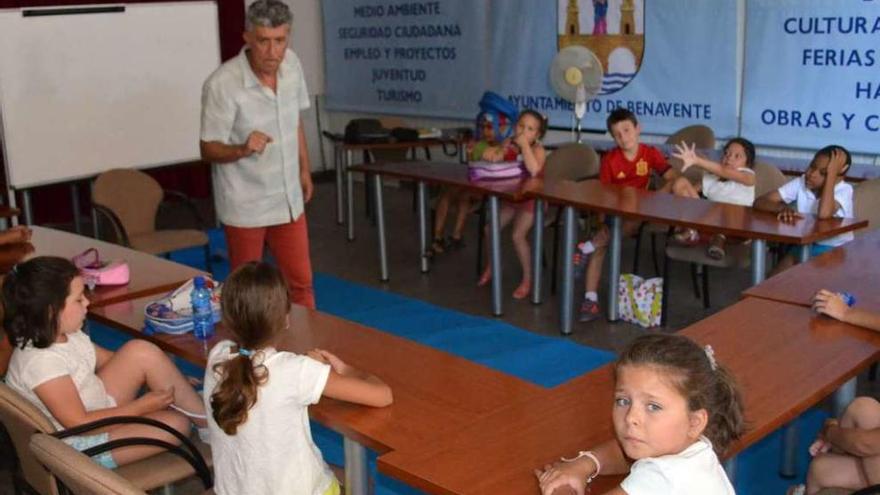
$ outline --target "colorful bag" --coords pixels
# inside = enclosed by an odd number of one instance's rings
[[[130,277],[130,272],[129,265],[124,260],[102,261],[96,248],[90,248],[71,259],[73,263],[79,270],[87,286],[92,289],[96,286],[119,285],[124,285],[129,283]]]
[[[619,319],[647,328],[660,325],[662,313],[663,279],[659,277],[646,279],[634,274],[621,274],[619,278],[618,295]]]
[[[495,162],[481,161],[477,161],[468,163],[468,176],[470,181],[499,180],[523,177],[527,172],[522,162],[516,161]]]

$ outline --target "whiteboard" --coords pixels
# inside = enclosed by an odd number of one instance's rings
[[[0,118],[8,184],[17,189],[93,176],[107,169],[159,166],[198,159],[202,83],[220,64],[218,19],[215,1],[117,5],[121,12],[72,14],[68,9],[108,8],[112,5],[0,10]],[[61,15],[23,15],[27,11],[67,11]]]

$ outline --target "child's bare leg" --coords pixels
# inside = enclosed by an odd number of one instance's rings
[[[813,495],[825,488],[846,488],[855,490],[868,486],[868,482],[862,474],[861,460],[854,456],[826,453],[814,457],[808,468],[806,483],[806,491],[807,495]]]
[[[671,187],[674,195],[698,199],[700,197],[698,189],[686,177],[682,176],[674,180]]]
[[[463,232],[467,217],[470,213],[472,199],[470,194],[466,192],[462,192],[458,199],[457,206],[457,213],[452,235],[453,239],[461,240],[463,236]]]
[[[609,228],[603,223],[591,240],[594,246],[594,250],[589,259],[585,278],[585,291],[588,293],[597,293],[605,256],[610,236]]]
[[[158,439],[177,446],[181,443],[176,437],[162,430],[151,426],[139,424],[126,424],[112,427],[107,429],[111,440],[136,437]],[[145,446],[132,446],[112,450],[112,456],[117,465],[124,465],[163,452],[162,448]],[[186,436],[189,434],[190,423],[186,416],[174,411],[156,411],[145,415],[145,417],[157,420],[173,428]]]
[[[492,277],[490,253],[491,233],[491,225],[488,221],[484,228],[484,239],[487,239],[484,243],[484,252],[487,265],[482,273],[478,282],[478,286],[483,286],[489,283]],[[503,202],[499,214],[499,234],[509,224],[516,212],[515,208],[511,205]]]
[[[144,340],[131,340],[121,347],[97,372],[109,394],[121,405],[127,404],[135,399],[140,388],[145,384],[152,390],[165,390],[173,386],[175,405],[187,411],[201,415],[205,414],[204,404],[201,398],[167,356],[155,345]],[[205,420],[192,420],[199,426],[206,426]]]
[[[445,188],[441,194],[436,205],[435,212],[433,236],[434,239],[442,239],[445,231],[445,224],[447,217],[450,203],[455,190],[451,188]]]
[[[773,269],[770,274],[770,277],[782,272],[791,267],[795,264],[795,259],[791,254],[786,254],[780,261]]]
[[[534,212],[530,209],[519,209],[516,214],[512,233],[513,241],[516,253],[521,265],[523,275],[520,283],[513,294],[514,298],[519,299],[525,298],[529,293],[531,286],[531,251],[528,238],[528,234],[531,229],[534,222]]]

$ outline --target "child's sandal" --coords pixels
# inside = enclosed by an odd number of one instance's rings
[[[433,239],[430,250],[434,254],[438,255],[444,253],[446,249],[446,244],[445,240],[441,237],[437,237]]]

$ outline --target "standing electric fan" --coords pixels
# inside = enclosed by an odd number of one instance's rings
[[[576,142],[580,142],[581,126],[581,121],[586,112],[587,100],[600,92],[604,75],[602,65],[594,53],[585,47],[577,45],[573,45],[564,48],[558,52],[551,63],[549,75],[552,86],[557,95],[574,104],[572,132]]]

